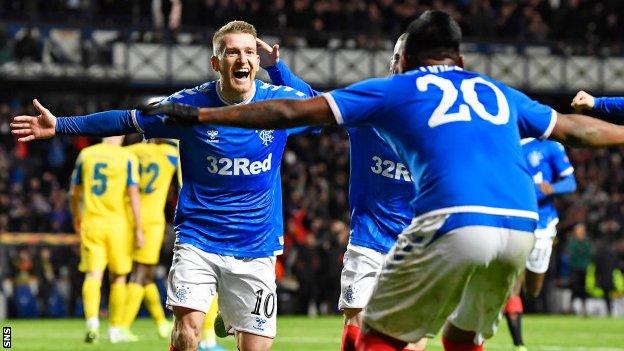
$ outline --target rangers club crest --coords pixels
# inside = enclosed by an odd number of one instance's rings
[[[355,296],[355,290],[353,286],[351,285],[350,285],[345,288],[343,295],[347,303],[351,304],[354,302]]]
[[[190,288],[186,286],[182,285],[183,286],[176,286],[175,296],[180,302],[184,302],[187,299],[190,292]]]
[[[256,132],[261,140],[263,145],[268,146],[274,139],[274,138],[273,134],[274,130],[259,130],[261,131],[256,131]]]
[[[529,162],[530,163],[532,167],[537,167],[541,161],[543,157],[543,156],[540,152],[536,151],[532,151],[528,156]]]

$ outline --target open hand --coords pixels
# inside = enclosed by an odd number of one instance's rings
[[[40,104],[36,98],[32,101],[34,106],[40,114],[36,116],[29,116],[23,115],[14,117],[13,121],[10,125],[12,133],[18,137],[18,141],[25,142],[34,140],[47,139],[52,137],[55,135],[56,117],[47,109]]]
[[[268,44],[262,40],[256,37],[257,47],[257,52],[260,57],[260,67],[265,68],[273,66],[278,62],[279,58],[279,45],[277,44],[273,45],[272,47]]]

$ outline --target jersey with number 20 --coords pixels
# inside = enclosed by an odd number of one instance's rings
[[[520,92],[487,77],[452,66],[429,66],[387,78],[367,80],[325,95],[338,123],[347,126],[373,126],[396,153],[406,162],[413,180],[416,196],[412,203],[416,216],[430,214],[475,213],[487,224],[492,224],[491,216],[509,216],[534,221],[538,219],[533,181],[526,165],[520,143],[521,137],[546,138],[556,123],[556,113],[549,107],[535,102]]]

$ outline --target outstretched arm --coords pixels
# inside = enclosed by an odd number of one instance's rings
[[[326,98],[319,96],[305,100],[283,99],[269,100],[251,104],[212,108],[197,108],[192,106],[167,102],[149,105],[141,107],[142,112],[147,115],[165,115],[176,123],[181,125],[208,124],[213,124],[251,129],[287,129],[292,127],[321,125],[337,123]]]
[[[556,123],[549,139],[556,140],[567,146],[580,147],[603,147],[624,144],[624,126],[617,125],[584,115],[574,114],[558,114]]]
[[[57,118],[46,108],[35,99],[32,103],[40,114],[36,116],[27,116],[25,115],[13,117],[13,121],[10,125],[14,135],[18,136],[18,140],[25,142],[35,140],[51,138],[57,134],[64,135],[110,136],[128,134],[137,132],[136,121],[132,118],[132,114],[130,110],[114,110],[96,113],[90,115],[82,116],[63,117]]]
[[[574,98],[571,105],[576,109],[593,110],[610,114],[624,114],[624,97],[595,97],[584,91],[579,91]]]

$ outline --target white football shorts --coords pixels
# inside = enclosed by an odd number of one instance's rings
[[[339,309],[352,308],[364,308],[369,300],[377,277],[380,271],[386,255],[369,248],[349,244],[343,258],[343,268],[341,274],[341,292],[338,304]]]
[[[544,274],[548,270],[552,249],[553,241],[557,234],[556,227],[557,221],[552,221],[546,228],[540,229],[536,229],[535,234],[535,243],[533,248],[527,259],[526,265],[526,269],[534,273]]]
[[[433,338],[447,319],[458,328],[476,333],[474,342],[479,344],[494,334],[500,319],[500,312],[507,300],[517,277],[524,268],[525,262],[534,242],[534,235],[530,232],[483,226],[467,226],[452,230],[427,246],[434,234],[444,223],[449,215],[436,215],[416,218],[400,236],[387,256],[369,302],[364,310],[364,323],[376,330],[405,342],[415,342],[424,337]]]
[[[179,244],[174,247],[173,262],[168,276],[167,293],[167,308],[179,306],[205,312],[209,307],[216,293],[219,294],[219,309],[226,325],[231,326],[234,330],[274,338],[276,334],[276,321],[277,305],[275,267],[276,257],[269,257],[242,259],[205,252],[189,244]]]

